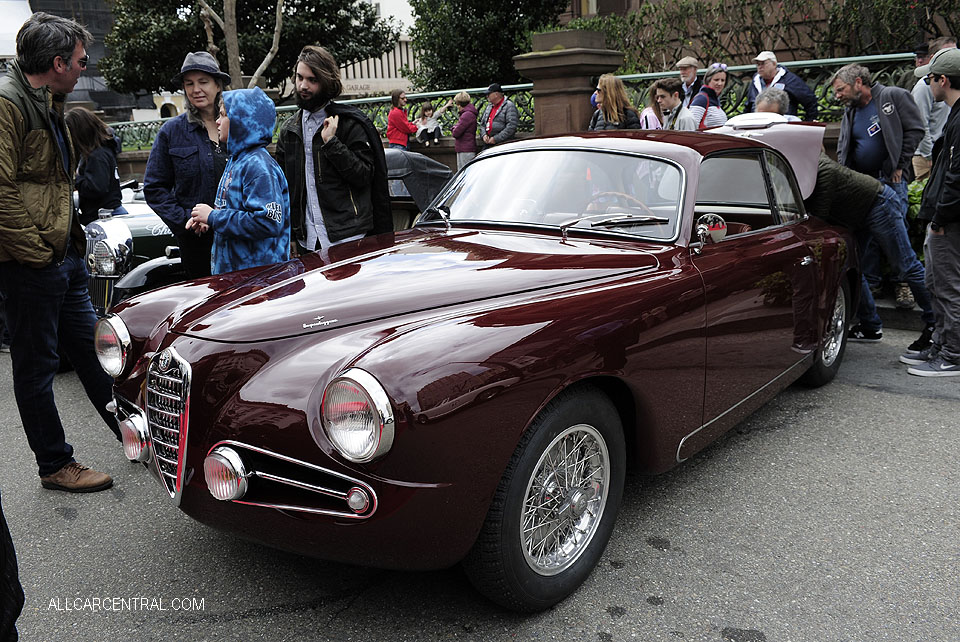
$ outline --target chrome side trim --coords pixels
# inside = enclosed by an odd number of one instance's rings
[[[702,425],[698,428],[685,436],[678,444],[676,456],[676,461],[680,464],[688,458],[681,458],[680,454],[686,441],[694,436],[701,431],[718,421],[770,387],[792,372],[799,367],[807,365],[807,362],[811,360],[814,353],[805,356],[788,369],[769,382],[746,397],[742,400],[707,423]]]
[[[307,468],[319,473],[335,477],[365,490],[370,498],[370,506],[364,514],[357,514],[348,508],[342,511],[276,503],[254,502],[247,500],[231,500],[235,503],[255,506],[359,520],[369,519],[376,511],[378,506],[378,498],[374,489],[367,484],[353,477],[258,447],[232,440],[223,440],[213,445],[208,451],[207,456],[218,446],[230,446],[241,449],[245,449],[289,463]],[[284,484],[341,500],[346,504],[347,493],[325,488],[252,469],[249,475]]]

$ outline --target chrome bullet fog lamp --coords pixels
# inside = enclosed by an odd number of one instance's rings
[[[223,446],[218,446],[207,456],[204,462],[204,475],[206,484],[211,495],[219,500],[226,501],[241,499],[247,492],[249,475],[239,454],[231,448]]]
[[[358,514],[365,512],[370,507],[370,499],[368,494],[364,489],[357,487],[352,487],[347,494],[347,504],[351,510]]]
[[[119,427],[121,434],[124,452],[130,461],[145,462],[149,457],[148,439],[146,422],[144,418],[134,414],[119,422]]]

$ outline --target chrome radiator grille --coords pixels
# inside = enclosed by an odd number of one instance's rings
[[[183,468],[185,463],[191,372],[189,364],[172,348],[168,348],[154,356],[149,365],[146,382],[146,411],[148,428],[153,446],[154,458],[164,485],[171,497],[179,498],[183,481]]]
[[[90,296],[94,309],[98,316],[105,316],[112,302],[114,287],[117,279],[111,277],[91,276],[88,285]]]

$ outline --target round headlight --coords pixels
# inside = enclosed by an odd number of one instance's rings
[[[394,415],[388,396],[377,380],[364,370],[352,368],[333,380],[325,389],[321,406],[321,418],[325,430],[332,443],[343,456],[351,461],[359,463],[369,462],[384,454],[391,448],[394,436]]]
[[[111,276],[115,274],[116,268],[116,258],[108,243],[101,239],[94,244],[93,253],[93,257],[94,273],[102,276]]]
[[[129,334],[123,322],[118,316],[110,315],[97,321],[94,333],[95,350],[99,361],[104,370],[113,377],[119,376],[124,370],[131,343]]]
[[[245,494],[248,486],[247,479],[249,475],[239,454],[231,448],[223,446],[218,446],[207,456],[204,462],[204,475],[207,487],[212,496],[219,500],[226,501],[241,499]]]

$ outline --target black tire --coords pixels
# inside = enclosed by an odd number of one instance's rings
[[[546,406],[522,437],[503,475],[478,538],[462,564],[473,585],[491,600],[509,609],[522,612],[534,612],[549,608],[575,591],[597,564],[606,546],[615,523],[623,492],[625,469],[625,441],[619,415],[610,400],[597,389],[585,386],[560,395]],[[555,464],[563,458],[564,446],[577,445],[576,455],[570,454],[565,460],[585,462],[581,470],[557,469]],[[569,555],[534,555],[534,541],[554,550],[562,548],[561,541],[568,546]],[[537,528],[520,528],[525,516],[528,524],[540,524]],[[574,523],[588,532],[578,536]],[[528,533],[526,540],[522,539],[522,531]]]
[[[804,375],[798,381],[803,385],[809,387],[820,387],[832,381],[838,371],[844,355],[847,341],[851,302],[848,285],[844,279],[837,291],[837,296],[821,342],[821,346],[816,352],[814,362]]]

